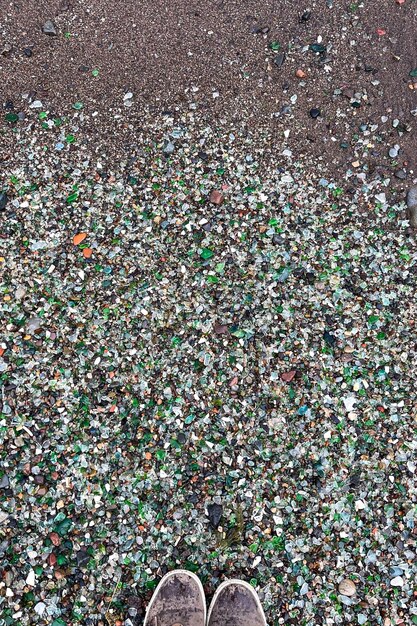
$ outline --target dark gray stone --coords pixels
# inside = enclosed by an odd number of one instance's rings
[[[4,210],[6,207],[8,201],[8,197],[6,193],[7,192],[0,192],[0,210]]]
[[[51,20],[47,20],[44,24],[42,28],[43,33],[49,36],[57,36],[57,30],[55,25]]]
[[[0,489],[8,489],[10,485],[10,483],[7,474],[4,474],[0,479]]]
[[[407,196],[407,217],[409,221],[412,228],[417,228],[417,184],[409,189]]]
[[[207,506],[207,510],[210,524],[215,529],[217,529],[220,523],[221,518],[223,514],[223,507],[220,505],[215,503]]]
[[[274,64],[278,67],[280,67],[282,66],[284,62],[286,57],[285,52],[282,52],[277,55],[274,60]]]

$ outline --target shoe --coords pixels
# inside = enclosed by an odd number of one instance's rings
[[[155,590],[147,610],[143,626],[205,626],[206,618],[206,603],[204,591],[201,582],[195,574],[185,570],[174,570],[163,577]]]
[[[217,590],[211,603],[208,614],[207,626],[268,626],[261,603],[257,594],[251,585],[243,581],[237,580],[228,580],[221,584]]]

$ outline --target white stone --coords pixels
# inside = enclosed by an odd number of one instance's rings
[[[46,604],[43,602],[38,602],[34,607],[34,612],[40,616],[42,616],[45,611],[46,607]]]
[[[26,584],[30,586],[35,586],[35,573],[33,569],[30,569],[26,579]]]
[[[353,407],[356,402],[357,401],[355,397],[351,396],[347,397],[342,399],[346,410],[348,412],[352,411]]]

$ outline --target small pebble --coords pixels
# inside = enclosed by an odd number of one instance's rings
[[[0,479],[0,489],[5,489],[9,488],[10,484],[9,478],[8,478],[7,474],[4,474]]]
[[[6,193],[7,192],[0,192],[0,211],[5,209],[8,201],[8,197]]]
[[[321,113],[320,109],[316,108],[312,108],[311,110],[310,108],[309,114],[312,119],[314,119],[318,118],[321,114]]]
[[[47,608],[45,603],[43,602],[38,602],[34,607],[34,609],[35,613],[41,617],[44,613],[46,609]]]
[[[286,57],[285,52],[281,52],[283,53],[279,53],[274,59],[274,63],[277,67],[281,67],[282,66],[284,62]]]
[[[169,142],[164,146],[164,150],[163,150],[165,154],[169,155],[173,153],[175,149],[175,147],[174,143],[170,142]]]
[[[412,228],[417,228],[417,185],[412,187],[411,187],[407,194],[407,216],[409,221]]]
[[[224,197],[222,193],[214,189],[211,193],[209,198],[211,203],[215,204],[219,206],[223,203],[224,199]]]
[[[210,523],[213,528],[217,529],[220,523],[223,513],[223,507],[216,503],[207,505],[207,511]]]
[[[47,20],[43,25],[42,30],[44,34],[51,36],[56,36],[57,34],[57,30],[55,24],[51,21],[53,20]]]
[[[339,584],[339,593],[344,596],[351,597],[355,595],[356,591],[356,586],[354,582],[352,580],[348,579],[343,579]]]

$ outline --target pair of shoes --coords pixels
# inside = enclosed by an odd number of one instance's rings
[[[238,580],[229,580],[222,583],[216,592],[207,613],[204,590],[198,576],[186,570],[174,570],[163,577],[156,589],[150,603],[145,616],[144,626],[266,626],[266,619],[259,599],[255,591],[248,583]]]

